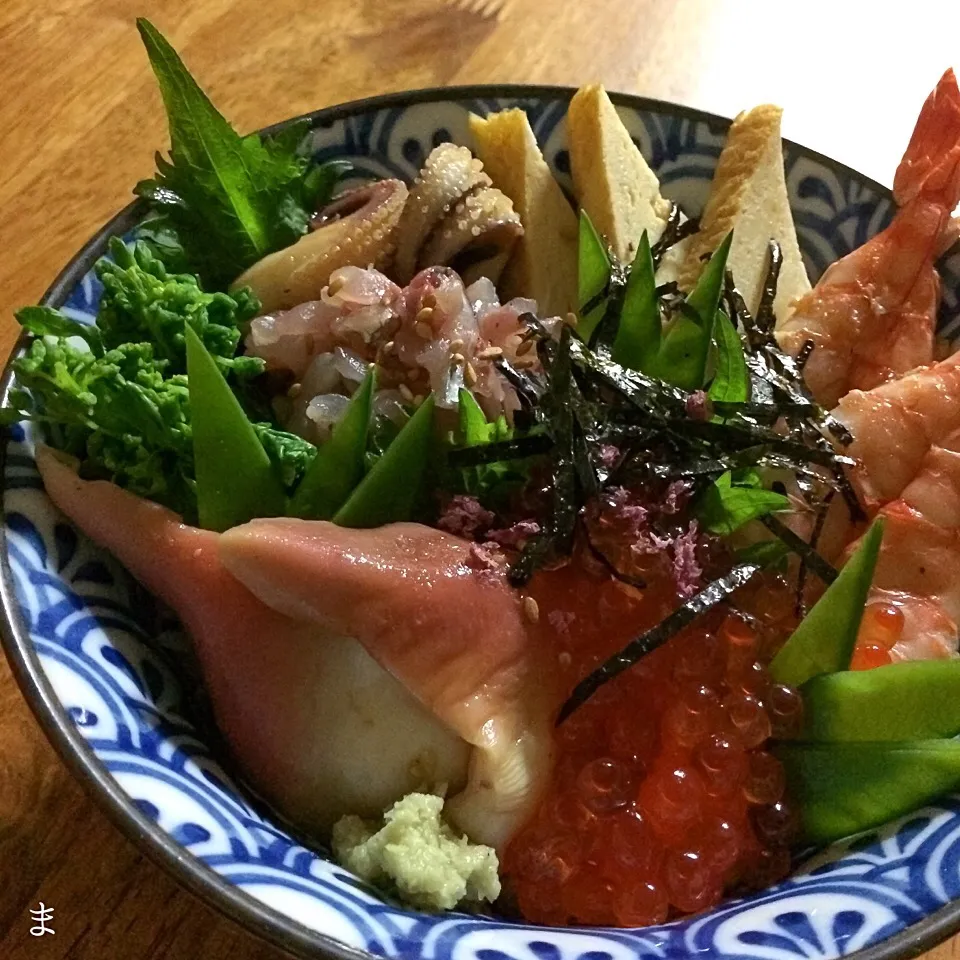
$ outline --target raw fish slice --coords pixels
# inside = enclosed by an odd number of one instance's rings
[[[50,497],[89,537],[112,552],[150,590],[177,611],[194,643],[217,723],[248,778],[261,794],[300,828],[325,832],[344,813],[374,816],[410,790],[447,783],[455,790],[466,781],[469,747],[427,711],[395,678],[377,664],[356,641],[324,630],[315,623],[297,622],[263,604],[225,570],[218,557],[217,534],[187,526],[172,512],[103,481],[86,482],[47,449],[40,448],[36,458]]]
[[[219,542],[223,564],[260,599],[286,616],[312,620],[329,631],[355,637],[379,663],[392,673],[433,713],[474,747],[467,790],[452,799],[449,809],[457,825],[477,841],[501,847],[530,812],[550,769],[552,746],[551,722],[556,703],[551,674],[540,658],[541,647],[523,618],[519,598],[498,573],[473,568],[471,544],[442,532],[414,524],[395,524],[371,530],[341,528],[330,523],[282,519],[256,520],[226,532]]]

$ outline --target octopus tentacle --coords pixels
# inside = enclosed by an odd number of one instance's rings
[[[401,284],[407,284],[416,272],[419,251],[439,222],[443,220],[463,196],[476,188],[491,185],[491,179],[483,172],[482,164],[467,148],[450,143],[444,143],[437,146],[429,155],[414,185],[397,229],[397,254],[393,272]]]
[[[396,248],[396,231],[408,194],[407,187],[399,180],[388,178],[345,193],[330,205],[317,213],[311,222],[312,230],[291,246],[266,256],[253,265],[236,280],[232,287],[249,286],[260,300],[265,312],[287,309],[319,298],[333,271],[345,266],[387,268]]]

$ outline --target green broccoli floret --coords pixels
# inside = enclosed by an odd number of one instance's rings
[[[129,343],[146,341],[154,344],[159,358],[169,362],[172,375],[186,371],[184,327],[188,322],[225,373],[232,371],[238,378],[249,378],[262,372],[265,364],[259,357],[235,356],[243,327],[259,312],[260,304],[252,292],[244,288],[231,294],[203,292],[196,277],[188,274],[171,274],[145,243],[139,242],[129,248],[118,238],[112,238],[109,249],[113,259],[100,259],[95,272],[105,287],[96,322],[107,349]]]
[[[36,335],[27,352],[14,363],[18,387],[10,394],[14,411],[5,420],[23,416],[50,424],[50,442],[79,458],[84,477],[109,479],[138,494],[170,507],[192,523],[197,518],[192,435],[184,335],[186,323],[196,331],[222,371],[240,389],[264,369],[261,358],[236,355],[243,327],[259,311],[259,303],[249,291],[208,294],[194,276],[170,273],[142,242],[129,249],[116,237],[110,244],[112,260],[100,259],[95,270],[105,286],[95,326],[86,326],[48,307],[27,307],[16,314],[22,325]],[[317,451],[313,445],[268,423],[253,424],[286,489],[293,489]]]
[[[136,493],[166,505],[192,519],[197,511],[193,489],[193,455],[186,376],[165,376],[166,361],[155,359],[151,343],[125,344],[98,357],[87,348],[75,346],[65,340],[35,339],[25,355],[13,362],[18,384],[10,399],[21,413],[53,425],[52,442],[80,459],[83,476],[109,479]]]

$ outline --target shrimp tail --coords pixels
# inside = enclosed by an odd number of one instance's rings
[[[960,201],[960,90],[952,68],[946,71],[925,102],[902,160],[896,172],[893,190],[896,203],[901,207],[918,197],[942,207],[949,215]]]

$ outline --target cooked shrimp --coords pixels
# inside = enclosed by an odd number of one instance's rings
[[[935,326],[941,285],[933,262],[956,228],[950,217],[960,198],[960,91],[952,69],[947,71],[926,101],[894,180],[894,199],[900,207],[889,227],[859,248],[829,267],[813,290],[801,298],[776,333],[782,347],[795,356],[809,339],[815,345],[804,372],[814,396],[825,406],[833,406],[849,389],[869,389],[933,359]]]
[[[956,576],[960,563],[960,515],[955,515],[950,526],[941,526],[903,498],[884,506],[878,514],[885,520],[884,538],[858,641],[858,658],[873,653],[873,665],[896,660],[947,658],[957,655],[960,608],[960,579]]]
[[[858,460],[858,465],[852,472],[851,478],[869,512],[900,497],[911,482],[918,477],[928,455],[960,429],[960,354],[955,354],[939,363],[917,369],[899,379],[868,390],[851,390],[832,412],[850,431],[855,440],[844,452]]]
[[[857,480],[885,520],[885,534],[858,644],[858,656],[865,665],[889,660],[941,658],[956,655],[960,614],[960,439],[960,360],[955,357],[865,394],[844,399],[862,404],[859,413],[861,465]],[[878,402],[871,406],[863,403],[868,398]]]

